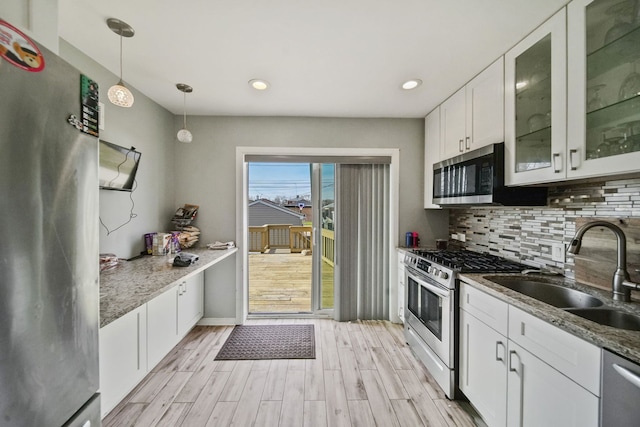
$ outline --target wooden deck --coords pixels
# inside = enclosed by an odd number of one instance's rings
[[[249,258],[249,313],[307,313],[311,311],[312,256],[298,253],[270,253],[266,254],[250,253]],[[333,267],[324,262],[323,267],[323,307],[333,307]]]

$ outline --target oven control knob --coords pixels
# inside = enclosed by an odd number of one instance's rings
[[[447,280],[449,276],[447,272],[441,270],[438,274],[439,278]]]

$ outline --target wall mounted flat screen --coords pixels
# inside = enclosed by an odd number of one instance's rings
[[[100,139],[99,146],[99,185],[101,189],[125,191],[132,191],[141,156],[141,153],[137,152],[134,147],[128,148],[122,147]]]

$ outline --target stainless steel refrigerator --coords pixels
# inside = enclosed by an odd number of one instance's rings
[[[40,427],[71,426],[100,426],[98,383],[99,279],[98,238],[98,139],[82,132],[68,122],[70,114],[80,118],[81,98],[81,73],[35,42],[43,54],[46,66],[39,72],[21,69],[4,57],[0,58],[0,394],[0,426]]]

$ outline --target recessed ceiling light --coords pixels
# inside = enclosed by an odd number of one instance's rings
[[[251,87],[255,89],[260,91],[268,89],[270,85],[267,81],[259,79],[253,79],[248,82]]]
[[[422,80],[418,79],[410,79],[412,80],[405,81],[402,85],[402,89],[407,90],[415,89],[416,88],[422,84]]]

